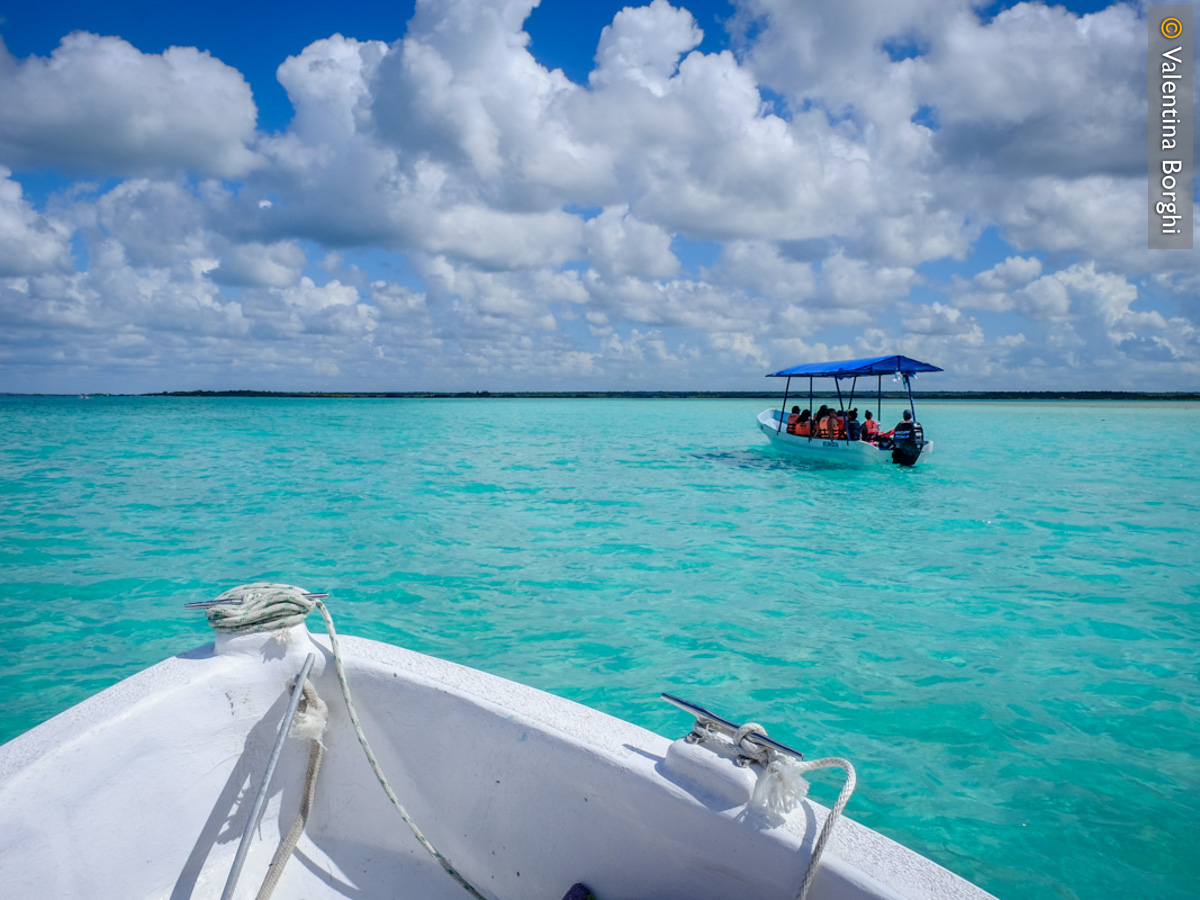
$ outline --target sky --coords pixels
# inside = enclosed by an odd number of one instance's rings
[[[161,3],[0,0],[0,393],[81,393],[243,389],[317,391],[772,390],[764,374],[800,363],[901,353],[943,367],[918,389],[1200,391],[1200,250],[1147,250],[1147,7],[1140,3],[982,3],[977,0],[655,0],[636,5],[597,0],[446,0]]]

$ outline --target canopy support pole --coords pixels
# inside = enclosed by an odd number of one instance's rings
[[[808,439],[811,444],[814,432],[816,427],[815,424],[815,413],[812,412],[813,408],[813,379],[810,375],[809,406],[808,408],[810,412],[809,429]]]
[[[853,406],[853,402],[856,388],[857,376],[853,376],[852,383],[848,405],[852,410]],[[847,412],[846,439],[848,445],[850,441],[848,423],[849,421]]]
[[[777,427],[777,433],[781,432],[786,412],[788,394],[790,387],[791,376],[788,376],[785,386],[785,390],[779,423]]]
[[[839,403],[839,410],[843,423],[843,427],[845,430],[845,424],[846,413],[840,388],[840,376],[835,376],[834,380]],[[830,440],[836,439],[836,426],[831,429]],[[848,431],[845,432],[848,436]]]
[[[882,374],[877,375],[877,409],[876,418],[878,424],[879,422],[882,429],[881,418],[881,392]]]
[[[915,416],[915,410],[913,400],[911,385],[911,380],[909,374],[905,373],[903,377],[905,385],[907,389],[911,415],[914,422],[916,421]]]

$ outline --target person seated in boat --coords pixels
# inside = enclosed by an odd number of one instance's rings
[[[846,424],[845,413],[840,411],[831,411],[832,421],[832,435],[834,439],[843,440],[846,438]]]
[[[815,428],[813,435],[817,437],[828,437],[828,432],[826,431],[827,421],[830,411],[826,405],[822,404],[815,416],[812,418]]]
[[[856,407],[848,411],[846,416],[845,429],[848,439],[852,441],[857,441],[861,439],[862,435],[862,425],[858,420],[858,412]]]
[[[795,427],[798,423],[800,418],[800,410],[798,406],[793,406],[790,415],[788,416],[786,432],[791,434],[795,434]]]
[[[870,410],[866,410],[864,414],[864,421],[861,426],[862,434],[862,439],[868,441],[874,441],[878,440],[880,432],[878,422],[874,419]]]
[[[836,411],[830,408],[823,406],[817,422],[816,436],[827,439],[832,438],[836,427]]]
[[[811,436],[814,423],[811,416],[810,410],[806,409],[802,411],[800,419],[797,425],[795,433],[799,436]]]
[[[844,413],[830,407],[827,411],[824,429],[819,429],[820,436],[832,439],[845,439],[846,434]]]
[[[796,415],[794,424],[789,418],[789,423],[788,432],[800,436],[810,436],[812,423],[810,410],[806,409]]]
[[[901,421],[890,431],[880,436],[884,438],[889,438],[894,443],[899,443],[907,441],[914,441],[920,429],[920,425],[914,421],[911,411],[905,409]]]

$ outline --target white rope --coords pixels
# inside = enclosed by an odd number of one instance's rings
[[[290,585],[267,583],[255,583],[237,587],[222,593],[207,610],[209,624],[217,633],[244,634],[289,628],[302,623],[313,609],[316,602],[301,589]]]
[[[807,795],[809,784],[801,775],[806,772],[826,768],[841,768],[846,772],[847,778],[814,843],[807,869],[796,900],[804,900],[815,876],[820,859],[834,827],[855,788],[856,774],[853,765],[843,758],[830,757],[809,761],[799,759],[746,739],[751,733],[767,734],[763,727],[753,722],[742,725],[735,734],[733,741],[739,752],[759,763],[761,767],[749,807],[771,818],[779,817],[795,808]]]
[[[291,627],[300,624],[315,607],[321,612],[329,635],[337,676],[355,734],[378,781],[391,802],[418,841],[452,878],[471,895],[479,900],[486,900],[426,838],[396,795],[381,768],[363,732],[351,696],[332,619],[324,604],[301,589],[290,585],[267,583],[255,583],[235,588],[220,595],[216,601],[229,601],[241,598],[241,603],[219,602],[207,609],[210,626],[218,632],[232,634],[252,633]]]
[[[819,860],[834,827],[855,788],[856,774],[853,766],[849,761],[842,758],[829,757],[811,761],[800,761],[796,763],[801,771],[809,771],[821,768],[842,768],[846,773],[847,777],[835,803],[828,814],[812,850],[810,862],[800,889],[797,895],[797,900],[804,900],[816,873]]]
[[[733,742],[741,755],[749,758],[765,766],[769,763],[770,759],[768,748],[764,745],[747,740],[748,736],[752,734],[761,734],[766,736],[767,732],[760,724],[753,722],[747,722],[738,728],[733,738]]]
[[[300,710],[293,720],[289,735],[296,738],[308,738],[311,742],[309,760],[300,807],[291,829],[286,836],[282,837],[255,900],[269,900],[304,830],[315,795],[316,783],[325,749],[321,740],[327,723],[327,706],[318,695],[311,681],[306,678],[303,688],[303,697]]]

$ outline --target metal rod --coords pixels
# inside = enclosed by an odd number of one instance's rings
[[[847,436],[847,444],[849,443],[848,438],[848,430],[845,429],[846,411],[840,388],[840,376],[835,376],[835,386],[837,390],[837,394],[839,403],[839,409],[843,423],[844,432]],[[835,441],[836,437],[836,425],[831,430],[830,439]]]
[[[258,827],[269,786],[285,740],[303,694],[304,685],[315,659],[315,654],[309,653],[298,677],[286,712],[282,722],[257,795],[251,810],[229,875],[220,900],[230,900],[241,872],[249,847],[252,834]]]
[[[788,394],[790,387],[791,376],[788,376],[785,386],[785,391],[779,424],[777,427],[777,434],[780,432],[783,426],[784,417],[786,414],[786,410]]]
[[[230,598],[203,601],[191,602],[184,605],[184,610],[205,609],[220,605],[240,605],[243,601],[243,597],[234,597]]]
[[[244,598],[239,596],[230,598],[191,602],[184,605],[184,610],[205,609],[220,605],[234,605],[241,604]],[[302,595],[308,599],[325,599],[330,595],[327,593],[305,593]]]
[[[853,408],[853,402],[856,388],[857,376],[854,376],[852,380],[852,384],[850,392],[850,396],[847,404],[848,408]],[[849,432],[849,418],[847,413],[846,426],[847,443],[850,443]]]
[[[660,696],[668,702],[696,716],[698,723],[702,723],[712,729],[733,737],[741,727],[704,708],[665,692]],[[799,759],[804,758],[802,753],[761,733],[753,732],[744,737],[744,739],[791,755]]]
[[[810,375],[809,408],[810,414],[808,440],[811,444],[813,436],[815,429],[815,417],[813,398],[813,377]]]

